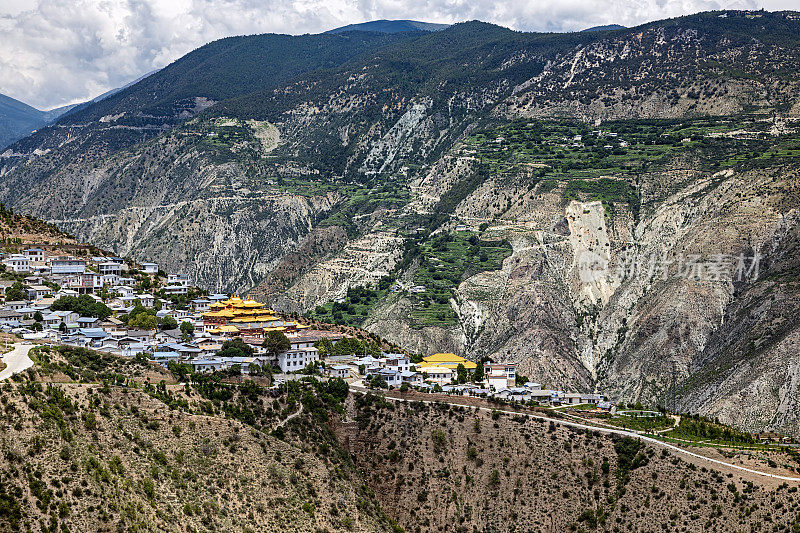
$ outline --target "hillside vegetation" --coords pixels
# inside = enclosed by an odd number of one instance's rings
[[[555,423],[458,406],[395,403],[373,394],[350,393],[342,380],[320,381],[311,378],[276,389],[228,374],[194,375],[175,365],[169,373],[145,360],[114,357],[79,348],[43,348],[32,351],[38,365],[0,386],[3,434],[0,446],[5,461],[0,465],[0,528],[16,531],[218,531],[461,531],[600,530],[769,531],[795,528],[799,502],[796,489],[761,477],[749,478],[695,464],[630,438],[612,438],[598,433],[568,430]],[[775,472],[793,468],[783,455],[748,457],[749,465]]]
[[[396,517],[407,531],[777,531],[796,529],[800,501],[795,487],[750,479],[687,462],[680,457],[627,437],[620,438],[566,428],[553,423],[520,416],[477,411],[470,407],[426,405],[420,402],[394,403],[370,395],[354,397],[353,410],[358,429],[350,444],[358,466],[372,473],[373,487],[386,512]]]
[[[333,396],[298,387],[280,395],[248,380],[241,385],[220,383],[219,378],[190,386],[176,385],[172,376],[145,362],[102,355],[83,349],[42,349],[36,354],[40,363],[24,377],[2,385],[3,437],[0,443],[4,460],[0,470],[0,529],[12,531],[209,531],[222,530],[253,531],[392,531],[391,521],[380,512],[347,455],[340,452],[325,422],[338,401]],[[272,431],[302,404],[306,411],[283,430]]]

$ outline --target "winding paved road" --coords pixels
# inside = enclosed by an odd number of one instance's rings
[[[541,420],[548,421],[565,426],[604,433],[637,438],[654,445],[663,447],[678,453],[725,467],[769,478],[800,483],[800,478],[773,474],[748,468],[698,454],[654,438],[630,431],[605,427],[600,427],[529,413],[454,403],[438,400],[418,400],[426,404],[444,404],[461,407],[470,407],[489,412],[495,411],[511,415],[520,415]],[[351,390],[364,394],[368,389],[351,386]],[[387,400],[402,402],[411,400],[386,396]]]
[[[18,343],[14,345],[13,350],[5,354],[2,358],[3,362],[6,364],[6,368],[0,371],[0,382],[10,377],[14,374],[21,372],[33,366],[33,361],[28,357],[28,353],[35,345]]]

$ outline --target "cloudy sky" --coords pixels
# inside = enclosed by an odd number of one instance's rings
[[[477,19],[524,31],[573,31],[596,25],[614,23],[630,26],[658,19],[714,9],[798,9],[796,0],[0,0],[0,92],[41,109],[47,109],[88,99],[164,66],[202,44],[225,36],[271,32],[296,34],[321,32],[341,25],[378,19],[409,19],[447,23]]]

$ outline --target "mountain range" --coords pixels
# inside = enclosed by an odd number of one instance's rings
[[[7,146],[13,142],[30,134],[35,130],[54,120],[69,109],[69,107],[60,108],[49,111],[41,111],[13,98],[0,94],[0,148]]]
[[[598,388],[618,401],[637,401],[707,414],[751,431],[772,429],[800,435],[797,417],[799,314],[798,220],[800,15],[792,12],[717,11],[649,23],[635,28],[558,34],[523,33],[474,20],[435,31],[348,31],[306,36],[266,35],[227,38],[207,44],[130,87],[71,113],[10,146],[0,161],[0,201],[58,225],[81,239],[128,256],[155,259],[167,270],[186,270],[196,283],[212,290],[248,292],[281,311],[359,325],[415,352],[451,351],[471,357],[518,362],[521,373],[552,388]]]
[[[140,81],[155,72],[154,70],[121,87],[112,89],[84,103],[66,105],[46,111],[41,111],[31,106],[7,96],[0,94],[0,150],[18,140],[30,134],[37,129],[53,123],[65,114],[100,101]]]

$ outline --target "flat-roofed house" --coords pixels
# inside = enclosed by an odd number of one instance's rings
[[[144,272],[148,274],[156,274],[158,271],[158,264],[156,263],[142,263],[141,265]]]
[[[497,392],[509,388],[514,387],[516,383],[516,363],[485,363],[484,366],[485,379],[490,388],[494,388]]]
[[[86,272],[86,261],[82,259],[78,259],[74,257],[60,257],[51,259],[51,274],[56,275],[61,275],[82,274]]]
[[[2,260],[4,265],[5,265],[7,269],[12,271],[16,273],[25,273],[30,271],[30,262],[29,258],[24,255],[20,254],[14,254]]]
[[[422,377],[424,381],[428,381],[440,384],[445,384],[450,382],[454,374],[454,369],[440,366],[427,366],[429,367],[419,368],[418,371],[422,373]]]
[[[333,378],[340,378],[344,379],[350,377],[351,373],[351,368],[347,365],[333,365],[325,368],[327,374]]]

